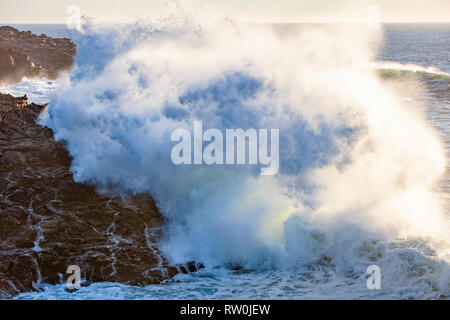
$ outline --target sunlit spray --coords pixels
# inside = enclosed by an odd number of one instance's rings
[[[374,46],[379,40],[378,29],[369,29],[364,25],[303,26],[286,35],[268,25],[250,25],[231,20],[176,13],[159,20],[127,26],[114,30],[92,30],[86,25],[86,35],[96,39],[96,51],[92,52],[91,43],[79,43],[79,55],[70,86],[59,90],[52,100],[46,124],[54,130],[56,139],[65,140],[73,159],[71,169],[76,180],[95,184],[99,191],[120,192],[148,192],[154,197],[166,221],[161,247],[171,262],[200,261],[209,266],[239,265],[250,269],[315,263],[328,256],[344,272],[357,269],[365,277],[367,254],[382,245],[378,241],[421,238],[444,239],[448,233],[448,222],[433,191],[445,169],[446,159],[437,135],[372,69],[367,66],[374,62]],[[275,175],[260,175],[267,165],[259,161],[254,165],[211,165],[202,162],[226,161],[226,155],[215,160],[192,154],[190,160],[199,165],[178,165],[172,161],[173,131],[184,129],[191,133],[194,121],[202,122],[204,129],[218,129],[207,133],[205,140],[231,129],[279,129],[279,166]],[[383,270],[383,286],[390,281],[396,282],[395,269],[386,266],[393,261],[388,255],[377,262]]]

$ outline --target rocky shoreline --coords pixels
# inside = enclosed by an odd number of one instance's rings
[[[196,271],[200,266],[194,263],[178,266],[170,266],[158,248],[158,241],[161,235],[161,227],[164,221],[150,195],[101,195],[96,192],[95,187],[75,182],[70,171],[71,159],[63,144],[55,141],[50,128],[39,125],[36,121],[47,105],[28,104],[27,96],[17,97],[0,93],[0,298],[9,298],[22,292],[38,290],[43,283],[50,284],[65,283],[68,277],[66,271],[69,265],[78,265],[81,270],[81,276],[85,283],[108,281],[140,286],[157,283],[170,278],[176,274]],[[68,70],[72,65],[76,46],[68,39],[52,39],[44,35],[38,36],[9,27],[0,27],[0,82],[19,82],[24,76],[55,78],[63,70]]]
[[[27,291],[38,290],[41,283],[53,284],[64,283],[67,278],[66,270],[69,265],[77,265],[81,268],[82,278],[93,282],[106,281],[119,282],[132,285],[143,285],[158,283],[192,267],[170,267],[158,249],[158,241],[163,220],[152,198],[147,195],[133,195],[108,197],[97,194],[94,187],[74,182],[70,169],[71,159],[63,145],[53,140],[53,131],[34,122],[46,106],[27,104],[27,97],[16,98],[10,95],[0,94],[0,297],[5,298]]]

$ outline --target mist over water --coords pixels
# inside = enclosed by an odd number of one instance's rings
[[[78,42],[77,66],[68,82],[58,87],[52,98],[48,114],[40,120],[54,130],[56,139],[65,141],[73,158],[72,169],[76,181],[94,183],[100,192],[149,192],[154,198],[167,221],[160,247],[172,263],[194,260],[206,264],[206,270],[197,277],[214,287],[217,279],[230,284],[214,291],[213,297],[274,297],[281,292],[283,297],[297,297],[300,293],[321,296],[327,291],[342,292],[343,297],[378,296],[365,288],[366,267],[374,263],[382,268],[384,290],[379,295],[420,298],[448,296],[450,292],[448,217],[436,190],[446,168],[445,152],[438,134],[426,124],[424,115],[403,99],[392,84],[383,80],[373,68],[382,35],[363,26],[306,26],[285,32],[268,25],[248,25],[233,21],[178,14],[173,14],[156,21],[112,28],[89,26]],[[260,167],[227,165],[176,166],[171,161],[171,133],[180,127],[192,131],[194,120],[202,120],[204,128],[233,129],[280,129],[280,170],[276,176],[259,176]],[[259,294],[233,293],[233,288],[252,278],[267,284]],[[187,278],[174,287],[167,297],[179,298],[197,286],[196,279]],[[253,270],[249,275],[233,275],[230,266]],[[284,290],[282,286],[269,287],[268,282],[286,282],[293,288]],[[146,288],[148,296],[158,295],[159,286]]]

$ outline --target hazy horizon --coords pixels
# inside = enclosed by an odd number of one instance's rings
[[[255,24],[362,24],[365,22],[336,22],[332,21],[326,22],[327,21],[320,22],[322,21],[314,22],[273,22],[267,21],[269,22],[249,22]],[[385,21],[380,24],[450,24],[450,21],[413,21],[409,22],[409,21],[404,22],[400,21],[401,22],[395,21]],[[4,22],[0,21],[0,26],[15,25],[65,25],[65,22],[46,23],[44,22],[41,23],[37,22],[28,23],[22,22]],[[128,22],[102,22],[99,24],[130,24],[134,22]]]
[[[181,0],[175,1],[153,0],[149,1],[141,0],[130,0],[125,3],[117,0],[99,0],[95,1],[81,0],[42,0],[38,2],[30,0],[3,0],[0,4],[0,20],[2,24],[62,24],[66,22],[68,17],[67,8],[73,4],[80,8],[81,14],[97,22],[104,23],[126,23],[141,18],[155,18],[159,16],[170,6],[182,7],[181,11],[194,10],[204,12],[206,17],[212,14],[236,18],[247,22],[270,23],[310,23],[365,22],[367,15],[367,8],[374,5],[379,9],[380,23],[443,23],[450,22],[450,2],[446,0],[411,0],[407,2],[399,0],[287,0],[282,2],[273,0],[249,0],[245,1],[231,0]]]

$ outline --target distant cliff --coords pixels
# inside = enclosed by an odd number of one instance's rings
[[[4,26],[0,28],[0,85],[10,85],[19,83],[23,77],[32,78],[41,78],[56,79],[62,72],[67,71],[71,68],[74,62],[74,57],[76,53],[76,46],[69,38],[53,38],[42,35],[38,36],[29,31],[22,32],[12,27]]]

